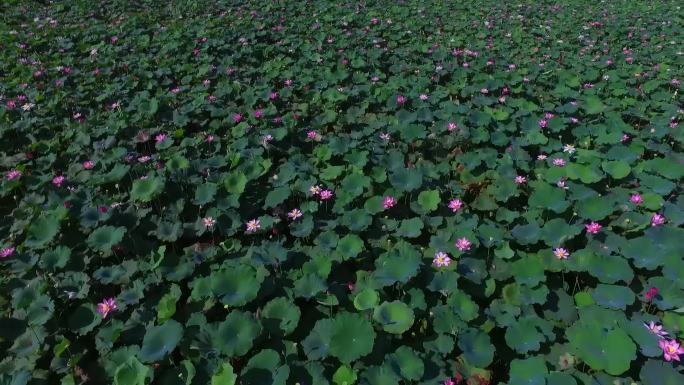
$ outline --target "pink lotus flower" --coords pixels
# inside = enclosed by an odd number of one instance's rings
[[[483,88],[480,90],[480,94],[481,93],[485,95],[489,93],[489,90],[487,88]]]
[[[458,129],[458,125],[454,122],[450,122],[447,124],[447,128],[449,132],[452,132]]]
[[[538,121],[538,124],[540,128],[546,128],[548,124],[548,121],[544,119],[542,119]]]
[[[653,227],[663,225],[665,222],[665,217],[662,215],[658,213],[654,213],[652,216],[651,220],[651,224]]]
[[[543,161],[543,160],[547,159],[547,155],[543,154],[539,154],[537,157],[537,160]]]
[[[274,91],[270,93],[270,100],[272,100],[273,101],[278,99],[279,95],[277,92]]]
[[[169,137],[165,134],[161,133],[155,136],[155,142],[161,142],[167,139]]]
[[[180,93],[181,91],[180,87],[176,87],[172,89],[171,88],[171,93],[176,94]]]
[[[551,119],[556,115],[552,114],[554,113],[546,112],[544,116],[545,116],[545,119]]]
[[[298,208],[294,208],[294,209],[289,212],[288,212],[287,216],[293,221],[303,216],[303,213]]]
[[[255,219],[248,221],[246,224],[246,232],[249,233],[253,233],[257,231],[261,228],[260,220],[256,219]]]
[[[459,251],[466,251],[470,250],[472,244],[467,238],[463,237],[458,239],[457,240],[455,244],[455,245]]]
[[[574,117],[572,117],[571,116],[570,121],[573,124],[577,124],[579,123],[579,119]]]
[[[318,133],[316,131],[312,130],[307,132],[307,138],[311,139],[315,139],[317,137]]]
[[[527,178],[525,176],[521,176],[519,175],[515,177],[515,183],[518,184],[523,184],[527,182]]]
[[[684,353],[684,348],[675,340],[667,340],[663,339],[659,341],[659,346],[663,351],[664,359],[669,362],[674,360],[675,361],[680,361],[679,355]]]
[[[242,116],[239,114],[237,113],[232,115],[232,119],[235,123],[239,123],[242,119]]]
[[[391,196],[385,196],[383,200],[383,205],[384,209],[389,209],[395,205],[396,205],[397,202],[395,198]]]
[[[641,195],[637,193],[635,193],[630,196],[630,202],[638,205],[643,203],[643,199]]]
[[[113,298],[108,298],[110,299],[105,299],[100,303],[97,306],[97,311],[101,314],[103,318],[105,318],[112,312],[118,309],[118,307],[115,299]]]
[[[209,143],[211,143],[215,141],[215,136],[213,135],[207,135],[206,140]]]
[[[5,258],[9,257],[13,255],[16,249],[14,246],[10,246],[0,250],[0,257]]]
[[[396,99],[396,103],[401,106],[403,106],[405,104],[406,100],[406,98],[402,95],[398,95]]]
[[[61,187],[65,179],[65,177],[61,175],[57,176],[55,176],[52,180],[52,184],[57,187]]]
[[[320,186],[316,185],[309,187],[309,192],[313,195],[318,195],[322,190]]]
[[[557,187],[565,189],[569,188],[566,185],[566,179],[564,178],[560,178],[557,183],[556,182]]]
[[[254,113],[255,118],[259,119],[260,118],[263,116],[263,111],[259,109],[257,109]]]
[[[381,140],[385,141],[389,141],[391,138],[390,134],[388,133],[382,133],[379,135]]]
[[[454,199],[453,199],[449,202],[448,206],[454,213],[459,211],[463,206],[463,202],[460,199],[456,198]]]
[[[667,332],[663,330],[663,326],[662,325],[658,325],[653,321],[649,322],[651,323],[643,323],[644,325],[650,332],[659,337],[662,338],[668,334]]]
[[[455,385],[455,383],[451,378],[447,378],[444,382],[443,385]]]
[[[560,167],[565,166],[566,162],[564,159],[560,158],[556,158],[552,160],[553,165]]]
[[[435,254],[435,256],[433,260],[433,264],[437,267],[445,267],[450,265],[451,261],[447,253],[440,251]]]
[[[93,161],[88,160],[88,161],[83,162],[83,167],[88,170],[93,169],[95,164]]]
[[[287,79],[284,81],[284,85],[287,87],[291,87],[293,84],[293,80],[291,79]]]
[[[209,216],[202,219],[202,222],[205,228],[209,229],[214,227],[216,223],[216,221],[214,218]]]
[[[622,139],[621,137],[621,142],[624,143],[628,142],[631,138],[630,135],[626,134],[623,134]]]
[[[320,200],[327,200],[333,197],[333,192],[329,190],[322,190],[319,195]]]
[[[272,141],[273,140],[273,136],[270,134],[268,134],[263,136],[262,141],[264,145]]]
[[[10,181],[20,178],[22,176],[22,172],[16,169],[14,169],[7,172],[6,177],[7,180]]]
[[[596,234],[600,231],[602,227],[599,223],[595,222],[591,222],[591,223],[585,225],[585,227],[587,232],[592,234]]]
[[[568,251],[564,248],[558,248],[554,249],[554,254],[558,259],[563,260],[568,259],[568,258],[570,255]]]
[[[424,94],[420,94],[419,97],[421,101],[425,101],[428,100],[428,95]]]
[[[659,290],[655,287],[650,287],[644,296],[647,301],[650,301],[659,294]]]

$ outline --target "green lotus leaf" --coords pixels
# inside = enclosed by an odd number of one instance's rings
[[[193,202],[196,205],[202,206],[207,204],[213,201],[217,191],[217,186],[212,183],[205,183],[198,186],[195,191],[195,196]]]
[[[468,362],[477,367],[482,368],[488,367],[493,361],[495,349],[488,335],[484,333],[470,329],[459,335],[458,340],[458,346]]]
[[[375,308],[373,315],[373,319],[381,325],[386,332],[396,334],[401,334],[408,330],[413,325],[414,319],[414,313],[407,305],[400,301],[395,301],[391,302],[384,302],[379,306]]]
[[[309,360],[318,360],[326,357],[330,354],[332,333],[332,325],[333,323],[331,319],[321,319],[323,320],[318,320],[306,338],[302,342],[302,346],[305,353]]]
[[[264,208],[271,208],[281,204],[290,196],[291,192],[290,188],[286,187],[277,187],[270,191],[266,196],[265,201]]]
[[[333,320],[330,326],[330,355],[336,357],[343,363],[347,364],[370,353],[373,347],[375,336],[375,332],[370,323],[359,315],[350,313],[339,313]]]
[[[359,236],[353,234],[349,234],[341,238],[337,244],[337,252],[345,259],[351,259],[356,258],[361,251],[363,251],[364,243]]]
[[[221,322],[212,333],[213,341],[215,345],[221,352],[229,357],[241,356],[247,353],[253,347],[254,339],[261,333],[261,326],[251,313],[234,310],[226,317],[225,321]]]
[[[356,383],[357,377],[356,371],[350,367],[346,365],[342,365],[337,369],[333,375],[332,380],[335,385],[353,385]]]
[[[290,373],[290,368],[286,365],[282,365],[280,355],[274,350],[265,348],[251,358],[243,370],[241,376],[241,381],[246,384],[254,385],[268,383],[275,385],[285,385],[287,379]]]
[[[509,381],[511,384],[530,385],[546,385],[546,376],[548,373],[548,369],[546,363],[542,357],[533,357],[521,360],[515,359],[510,364],[510,377]]]
[[[405,192],[410,192],[416,190],[420,188],[423,182],[423,177],[419,170],[414,169],[402,168],[391,173],[389,178],[392,185],[394,187],[400,191]]]
[[[152,375],[152,370],[148,367],[144,365],[135,357],[131,356],[123,363],[116,368],[114,376],[114,385],[145,385],[146,379]]]
[[[297,297],[303,297],[309,299],[326,290],[327,286],[326,280],[320,276],[316,274],[304,274],[301,278],[297,279],[294,283],[294,292]]]
[[[211,290],[214,295],[220,298],[221,302],[226,305],[233,306],[242,306],[253,300],[257,295],[263,281],[263,277],[253,268],[247,265],[240,265],[235,267],[229,267],[211,274],[210,279]]]
[[[544,224],[541,233],[541,238],[549,247],[556,247],[563,244],[566,240],[571,239],[582,231],[583,227],[579,225],[573,225],[569,224],[564,220],[560,218],[554,218]]]
[[[151,177],[146,179],[139,179],[134,181],[132,187],[130,195],[133,200],[145,202],[149,202],[162,192],[164,188],[165,182],[161,178],[155,177]]]
[[[610,309],[619,309],[624,310],[635,301],[635,294],[628,288],[623,286],[599,284],[592,293],[592,297],[596,303]]]
[[[597,221],[601,220],[614,212],[614,205],[612,200],[602,197],[591,197],[579,201],[577,205],[577,211],[579,216],[588,220]]]
[[[537,328],[537,324],[533,318],[523,318],[506,329],[505,338],[507,345],[514,349],[517,353],[526,354],[532,351],[537,351],[540,349],[541,343],[545,341],[545,337],[543,335]]]
[[[387,360],[396,373],[408,381],[417,381],[423,377],[425,367],[423,360],[419,357],[415,351],[410,348],[405,346],[401,346],[392,354],[388,356]]]
[[[364,190],[370,186],[371,182],[370,178],[360,173],[354,173],[347,176],[341,181],[341,185],[342,189],[353,197],[356,197],[362,194]]]
[[[523,245],[533,244],[537,242],[540,238],[541,232],[541,228],[535,223],[531,223],[524,225],[517,225],[512,229],[511,234],[516,238],[517,242]]]
[[[375,278],[381,285],[386,286],[399,282],[405,283],[417,273],[421,262],[420,254],[411,246],[405,242],[401,242],[396,245],[394,249],[389,252],[384,254],[375,261],[376,270],[374,273]]]
[[[111,251],[112,247],[118,244],[122,241],[123,237],[126,232],[126,228],[124,227],[102,226],[93,231],[88,237],[87,242],[90,248],[103,252],[107,252]]]
[[[244,173],[240,172],[230,172],[224,180],[224,186],[227,192],[239,195],[243,193],[245,189],[247,182],[247,178]]]
[[[592,369],[599,370],[603,370],[612,375],[619,375],[628,370],[631,364],[632,360],[636,359],[636,347],[625,331],[621,329],[616,329],[606,330],[594,322],[584,321],[580,320],[571,326],[566,332],[571,346],[575,351],[580,359],[587,363]]]
[[[399,383],[402,380],[388,364],[384,364],[381,366],[373,366],[368,368],[363,372],[362,377],[362,383],[366,383],[370,385],[391,385]]]
[[[264,307],[262,313],[262,322],[265,328],[274,333],[282,332],[283,335],[287,335],[293,332],[298,325],[301,313],[299,307],[295,306],[291,301],[284,297],[278,297],[268,302]]]
[[[41,248],[51,241],[56,236],[60,229],[60,224],[58,219],[52,216],[36,219],[28,228],[28,238],[24,243],[27,247],[34,248]]]
[[[42,256],[40,262],[41,267],[49,271],[53,272],[57,270],[65,267],[69,261],[71,256],[71,250],[67,247],[61,245],[56,247],[45,252]]]
[[[601,99],[595,96],[589,96],[584,100],[583,107],[587,114],[598,114],[602,112],[606,109],[606,106],[602,103]]]
[[[422,231],[424,224],[420,218],[413,218],[409,219],[402,220],[400,225],[395,234],[400,237],[413,238],[419,237]]]
[[[212,376],[211,381],[211,385],[235,385],[237,380],[237,375],[234,373],[233,368],[229,362],[223,362],[216,372]]]
[[[140,352],[138,354],[138,358],[143,362],[150,363],[159,361],[174,350],[181,339],[183,335],[183,326],[175,320],[169,320],[161,325],[148,328],[145,334]]]
[[[631,167],[630,169],[629,163],[622,161],[614,161],[610,162],[605,160],[602,164],[602,169],[608,173],[612,178],[617,179],[621,179],[627,176],[631,171]]]
[[[157,228],[154,232],[157,238],[163,241],[169,242],[173,242],[177,240],[182,234],[182,223],[175,222],[173,223],[164,221],[159,223]]]
[[[359,232],[367,229],[369,225],[371,225],[373,218],[365,210],[358,209],[347,211],[343,216],[341,220],[342,224],[347,227],[353,232]]]
[[[172,284],[169,292],[164,295],[161,299],[157,305],[157,320],[160,324],[164,323],[168,320],[176,313],[176,305],[182,294],[179,286],[175,284]]]
[[[355,308],[360,311],[365,310],[372,309],[377,305],[379,301],[379,297],[377,292],[370,288],[365,288],[357,294],[354,298],[353,303]]]
[[[644,385],[678,385],[684,383],[684,374],[681,373],[670,364],[659,360],[648,360],[642,367],[640,373],[640,378],[643,384]]]
[[[438,190],[427,190],[421,192],[418,196],[418,204],[427,212],[435,211],[438,207],[440,202],[440,195]]]

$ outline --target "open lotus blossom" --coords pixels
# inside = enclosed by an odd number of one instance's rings
[[[546,128],[548,124],[548,121],[546,119],[542,119],[538,121],[538,124],[540,128]]]
[[[321,187],[317,185],[314,185],[309,188],[309,192],[313,195],[317,195],[322,191]]]
[[[312,130],[307,132],[307,138],[311,139],[315,139],[317,137],[318,133],[316,131]]]
[[[83,162],[83,165],[84,169],[90,170],[90,169],[94,168],[95,163],[92,161],[88,160],[88,161]]]
[[[659,337],[662,338],[668,334],[667,332],[663,330],[663,326],[662,325],[658,325],[653,321],[648,322],[650,323],[643,323],[644,325],[650,332]]]
[[[515,183],[519,184],[523,184],[527,182],[527,178],[525,176],[521,176],[519,175],[515,177]]]
[[[256,219],[252,219],[246,223],[246,232],[251,233],[253,233],[257,231],[261,228],[260,220]]]
[[[659,341],[659,345],[663,352],[664,357],[665,361],[680,361],[679,355],[684,354],[684,349],[680,344],[680,343],[675,340],[669,340],[663,339]]]
[[[428,95],[424,94],[420,94],[419,97],[421,101],[425,101],[428,100]]]
[[[379,136],[381,140],[385,141],[389,141],[391,138],[390,134],[388,133],[381,133]]]
[[[61,187],[65,179],[65,177],[61,175],[57,176],[55,176],[52,180],[52,184],[57,187]]]
[[[329,190],[322,190],[319,194],[320,201],[321,200],[327,200],[333,197],[333,192]]]
[[[595,222],[591,222],[591,223],[585,225],[585,227],[587,232],[592,234],[596,234],[600,231],[602,227],[599,223]]]
[[[10,247],[6,247],[0,250],[0,257],[5,258],[10,256],[13,255],[16,249],[14,246],[8,246]]]
[[[563,148],[563,152],[565,152],[571,154],[575,153],[576,151],[576,150],[575,146],[570,144],[565,144]]]
[[[167,135],[162,133],[155,135],[155,141],[157,142],[161,142],[167,139]]]
[[[553,250],[554,254],[557,258],[562,260],[567,259],[570,255],[568,251],[564,248],[560,248],[560,247]]]
[[[636,193],[635,193],[630,196],[630,202],[638,205],[643,203],[643,198],[640,194]]]
[[[396,99],[396,103],[401,106],[406,103],[406,98],[402,95],[398,95]]]
[[[457,240],[455,244],[456,248],[460,251],[467,251],[471,249],[472,244],[467,238],[463,237],[458,239]]]
[[[108,298],[110,299],[105,299],[100,303],[97,306],[97,310],[99,314],[101,314],[103,318],[105,318],[112,312],[118,309],[118,307],[115,299],[113,298]]]
[[[263,111],[259,109],[257,109],[254,113],[255,118],[258,119],[262,117],[263,115]]]
[[[384,209],[388,209],[392,207],[397,204],[396,198],[395,198],[391,196],[385,196],[383,200],[383,205]]]
[[[547,159],[547,155],[545,154],[540,154],[537,156],[537,160],[538,160],[542,161]]]
[[[301,217],[302,217],[303,214],[302,211],[297,208],[294,208],[294,209],[289,212],[288,212],[287,216],[292,220],[296,220]]]
[[[659,290],[655,287],[650,287],[644,296],[647,301],[651,301],[654,298],[659,294]]]
[[[242,115],[237,113],[232,115],[232,119],[235,123],[239,123],[242,119]]]
[[[653,227],[663,225],[665,222],[665,217],[662,215],[658,213],[654,213],[651,218],[651,224]]]
[[[207,135],[206,140],[209,143],[211,143],[215,141],[216,137],[213,135]]]
[[[449,122],[447,125],[447,127],[448,131],[452,132],[456,130],[458,127],[458,125],[454,122]]]
[[[212,217],[209,216],[202,219],[202,222],[206,229],[207,228],[213,228],[216,223],[216,220]]]
[[[555,158],[552,160],[552,164],[555,166],[561,167],[566,165],[566,161],[564,159],[560,158]]]
[[[440,251],[435,254],[435,256],[433,260],[433,264],[437,267],[445,267],[450,265],[451,261],[447,253]]]
[[[448,206],[452,211],[453,212],[457,212],[463,207],[463,203],[460,199],[456,198],[454,199],[453,199],[449,202]]]
[[[7,172],[6,177],[7,180],[10,181],[20,178],[22,176],[22,172],[18,170],[14,169]]]

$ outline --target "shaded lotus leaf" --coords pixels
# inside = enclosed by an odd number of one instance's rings
[[[373,217],[364,211],[366,210],[358,209],[347,211],[343,216],[341,220],[342,224],[347,227],[353,232],[359,232],[364,230],[372,223]]]
[[[582,231],[583,227],[579,225],[573,225],[569,224],[564,220],[560,218],[555,218],[546,222],[543,227],[541,233],[541,238],[549,247],[556,247],[563,244],[566,240],[571,239]]]
[[[366,369],[362,374],[362,383],[370,385],[395,385],[401,381],[401,377],[398,376],[390,366],[389,364],[384,364],[380,366],[372,366]]]
[[[527,245],[536,243],[539,239],[541,235],[541,228],[535,223],[532,223],[524,225],[517,225],[512,229],[511,233],[518,243],[523,245]]]
[[[277,187],[270,191],[266,196],[265,201],[264,208],[272,208],[284,202],[290,195],[291,191],[289,187]]]
[[[416,190],[420,188],[423,182],[423,177],[420,171],[413,169],[406,168],[402,168],[394,171],[390,173],[389,179],[393,187],[403,192],[408,192]]]
[[[127,360],[116,368],[114,375],[114,385],[145,385],[147,379],[152,373],[151,369],[143,364],[134,356],[130,356]]]
[[[369,187],[371,183],[370,178],[360,173],[352,173],[344,178],[341,182],[342,189],[353,197],[357,197],[363,193],[364,189]]]
[[[386,286],[399,282],[405,283],[416,274],[421,262],[420,254],[411,246],[405,242],[401,242],[396,245],[394,249],[384,254],[375,261],[376,270],[374,273],[375,278],[381,285]]]
[[[378,305],[379,299],[378,293],[374,290],[370,288],[366,288],[356,294],[353,301],[354,307],[359,311],[371,309]]]
[[[278,385],[284,385],[290,373],[290,368],[286,365],[282,365],[282,361],[280,356],[275,350],[269,349],[264,349],[252,357],[244,368],[240,377],[241,381],[246,384],[255,385],[267,384]]]
[[[327,357],[330,353],[332,332],[332,319],[323,319],[317,321],[307,337],[302,342],[302,346],[305,353],[309,360],[316,360]]]
[[[155,177],[144,179],[139,179],[134,181],[132,187],[131,194],[130,192],[131,199],[144,202],[149,202],[162,192],[164,188],[165,183],[162,179]]]
[[[52,240],[57,234],[60,228],[60,224],[58,219],[52,216],[37,219],[28,227],[28,238],[24,243],[27,247],[34,248],[41,248]]]
[[[659,360],[648,360],[642,367],[640,373],[640,378],[643,384],[644,385],[679,385],[684,383],[684,374],[681,373],[670,364]]]
[[[169,320],[161,325],[148,328],[143,339],[141,350],[138,354],[138,358],[143,362],[150,363],[159,361],[174,350],[181,339],[183,335],[183,326],[175,320]]]
[[[354,234],[348,234],[341,238],[337,244],[337,252],[345,259],[351,259],[357,257],[359,253],[364,249],[364,243],[360,237]]]
[[[417,381],[421,379],[424,373],[424,362],[413,349],[405,346],[401,346],[392,354],[388,355],[386,361],[388,361],[390,365],[396,373],[408,381]]]
[[[531,351],[537,351],[540,349],[541,343],[545,341],[545,337],[544,336],[537,327],[537,322],[532,318],[523,318],[506,329],[505,338],[507,345],[514,349],[517,352],[521,354],[526,354]]]
[[[221,302],[226,305],[233,306],[242,306],[253,300],[257,295],[263,281],[263,277],[253,268],[247,265],[240,265],[235,267],[228,267],[220,271],[212,273],[210,277],[211,281],[211,290],[214,295],[220,298]]]
[[[628,287],[613,285],[599,284],[592,293],[592,297],[596,303],[606,308],[620,310],[618,309],[624,310],[635,301],[635,295]]]
[[[95,306],[91,304],[83,304],[75,309],[68,319],[69,328],[80,335],[85,335],[91,331],[102,322],[102,316],[96,312]]]
[[[330,355],[336,357],[343,363],[349,363],[357,359],[370,353],[372,350],[375,338],[375,332],[369,322],[357,314],[349,313],[340,313],[334,319],[331,324],[330,333]]]
[[[212,333],[213,343],[221,352],[229,357],[241,356],[247,353],[253,347],[254,339],[261,333],[261,326],[251,313],[235,310],[230,312],[224,321],[217,325]]]
[[[53,272],[59,269],[64,268],[69,261],[71,254],[71,250],[67,247],[61,245],[47,251],[42,255],[39,263],[41,267],[49,271]]]
[[[178,222],[169,222],[163,221],[158,224],[157,228],[154,233],[158,239],[164,241],[169,242],[173,242],[177,240],[181,236],[182,232],[182,224]]]
[[[96,229],[90,234],[87,240],[88,245],[93,249],[103,252],[107,252],[111,251],[112,247],[120,243],[121,242],[126,231],[126,227],[115,227],[107,225],[108,226],[103,226]]]
[[[314,228],[314,224],[313,219],[310,215],[300,219],[290,225],[290,232],[293,236],[297,237],[302,238],[308,237],[312,232]]]
[[[636,346],[632,341],[624,330],[618,328],[607,331],[599,326],[597,322],[582,321],[582,319],[570,327],[566,332],[570,344],[580,359],[587,363],[593,370],[603,370],[612,375],[619,375],[628,370],[631,364],[632,360],[636,359]]]
[[[513,360],[510,364],[510,378],[509,380],[510,384],[523,385],[546,385],[546,377],[549,372],[546,363],[542,357],[532,357],[532,358],[522,359],[523,360],[517,359]]]
[[[469,329],[458,336],[458,346],[468,362],[477,367],[482,368],[486,368],[492,363],[495,350],[494,346],[491,342],[490,338],[487,334],[471,329]]]
[[[409,219],[402,220],[400,225],[395,234],[399,237],[414,238],[418,237],[421,233],[424,225],[420,218],[413,218]]]
[[[305,274],[294,282],[294,291],[297,297],[301,297],[309,299],[326,290],[327,286],[326,280],[319,275],[309,273],[311,274]]]
[[[384,302],[379,306],[375,308],[373,315],[373,319],[381,325],[386,332],[396,334],[401,334],[408,330],[413,325],[414,319],[414,313],[407,305],[400,301],[395,301],[391,302]]]
[[[244,192],[247,182],[247,178],[244,173],[240,172],[230,172],[224,180],[224,186],[227,192],[240,195]]]
[[[217,186],[212,183],[205,183],[198,186],[195,191],[195,196],[193,202],[196,205],[202,206],[205,205],[213,200],[216,194],[217,190]]]
[[[278,297],[268,302],[264,307],[261,314],[264,327],[274,333],[280,332],[284,335],[287,335],[293,332],[298,325],[301,313],[299,307],[292,303],[292,301],[284,297]]]

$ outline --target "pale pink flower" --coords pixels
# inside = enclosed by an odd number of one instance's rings
[[[262,141],[265,145],[273,140],[273,136],[270,134],[268,134],[263,136]]]
[[[579,123],[579,119],[574,117],[571,117],[570,120],[572,124],[577,124]]]
[[[621,137],[621,142],[624,143],[628,142],[631,138],[630,135],[626,134],[623,134],[622,139]]]
[[[658,213],[654,213],[651,218],[651,224],[653,227],[663,225],[665,222],[665,217],[662,215]]]
[[[176,94],[180,93],[181,91],[182,90],[178,87],[174,87],[176,88],[171,89],[171,93]]]
[[[558,188],[559,187],[564,189],[568,189],[568,187],[566,185],[566,180],[565,178],[560,178],[556,184]]]
[[[448,206],[452,211],[453,212],[457,212],[462,208],[463,204],[463,203],[460,199],[456,198],[454,199],[453,199],[449,202]]]
[[[321,200],[327,200],[333,197],[333,192],[329,190],[322,190],[319,194],[320,201]]]
[[[396,103],[401,106],[405,104],[406,100],[406,98],[402,95],[398,95],[396,99]]]
[[[207,135],[206,140],[209,143],[213,143],[211,142],[215,141],[215,136],[213,135]]]
[[[257,231],[261,228],[260,220],[256,219],[255,219],[248,221],[246,224],[246,232],[251,233],[253,233]]]
[[[287,87],[291,87],[293,84],[293,80],[291,79],[287,79],[284,81],[284,85]]]
[[[568,251],[564,248],[560,248],[560,247],[553,250],[554,254],[557,258],[561,260],[568,259],[568,258],[570,255]]]
[[[307,132],[307,138],[311,139],[315,139],[317,137],[318,133],[316,131],[312,130]]]
[[[547,159],[547,155],[545,154],[540,154],[537,156],[537,160],[543,161],[543,160]]]
[[[454,381],[450,378],[448,378],[444,381],[443,385],[456,385]]]
[[[294,209],[289,212],[288,212],[287,216],[292,220],[295,220],[303,216],[303,213],[298,208],[294,208]]]
[[[105,318],[112,312],[118,309],[118,307],[115,299],[113,298],[108,298],[110,299],[105,299],[100,303],[97,306],[97,311],[101,314],[103,318]]]
[[[487,88],[482,88],[480,91],[481,93],[486,95],[487,93],[488,95],[489,91]]]
[[[95,163],[92,161],[88,160],[83,162],[83,168],[89,170],[94,168]]]
[[[575,153],[576,151],[576,150],[575,146],[570,144],[565,144],[563,148],[563,152],[565,152],[571,154]]]
[[[643,199],[641,195],[637,193],[635,193],[630,196],[630,202],[638,205],[643,203]]]
[[[452,132],[456,130],[458,127],[458,125],[454,122],[449,122],[447,125],[447,127],[448,131]]]
[[[147,155],[143,155],[145,156],[142,156],[137,159],[139,163],[146,163],[152,159],[151,156]]]
[[[585,227],[587,232],[592,234],[596,234],[600,231],[602,227],[599,223],[595,222],[591,222],[591,223],[585,225]]]
[[[10,181],[20,178],[22,176],[22,172],[16,169],[14,169],[7,172],[6,177],[7,180]]]
[[[566,162],[564,159],[560,158],[554,158],[552,161],[553,165],[560,167],[565,166]]]
[[[445,267],[450,265],[451,261],[447,253],[440,251],[435,254],[435,256],[433,260],[433,264],[437,267]]]
[[[270,93],[270,100],[277,100],[279,96],[280,95],[276,92],[274,91]]]
[[[675,361],[680,361],[679,355],[684,354],[684,348],[675,340],[667,340],[663,339],[659,341],[659,346],[663,351],[664,359],[669,362],[674,360]]]
[[[523,184],[527,182],[527,178],[525,176],[521,176],[519,175],[515,177],[515,183],[519,184]]]
[[[425,101],[428,100],[428,95],[424,94],[420,94],[419,97],[421,101]]]
[[[0,257],[5,258],[6,258],[13,255],[16,249],[15,246],[10,246],[0,250]]]
[[[52,184],[57,187],[61,187],[65,179],[65,177],[61,175],[57,176],[55,176],[52,180]]]
[[[379,135],[381,140],[385,141],[389,141],[391,138],[390,134],[388,133],[382,133]]]
[[[455,244],[455,245],[459,251],[466,251],[470,250],[472,244],[467,238],[463,237],[458,239],[457,240]]]
[[[215,226],[216,222],[216,221],[213,217],[209,216],[202,219],[202,222],[205,228],[212,228]]]
[[[167,139],[169,137],[165,134],[161,133],[155,136],[155,141],[157,142],[161,142]]]
[[[394,206],[397,202],[395,198],[391,196],[385,196],[383,200],[383,207],[386,209],[388,209]]]
[[[548,123],[548,121],[544,119],[542,119],[538,121],[538,124],[540,128],[544,128],[547,127]]]
[[[545,119],[551,119],[556,115],[552,114],[554,113],[546,112],[544,116],[545,116]]]
[[[659,337],[662,338],[669,334],[664,330],[662,325],[657,325],[654,321],[650,321],[650,323],[643,323],[644,325],[650,332]]]
[[[317,195],[322,191],[321,187],[317,185],[314,185],[309,188],[309,192],[313,195]]]

